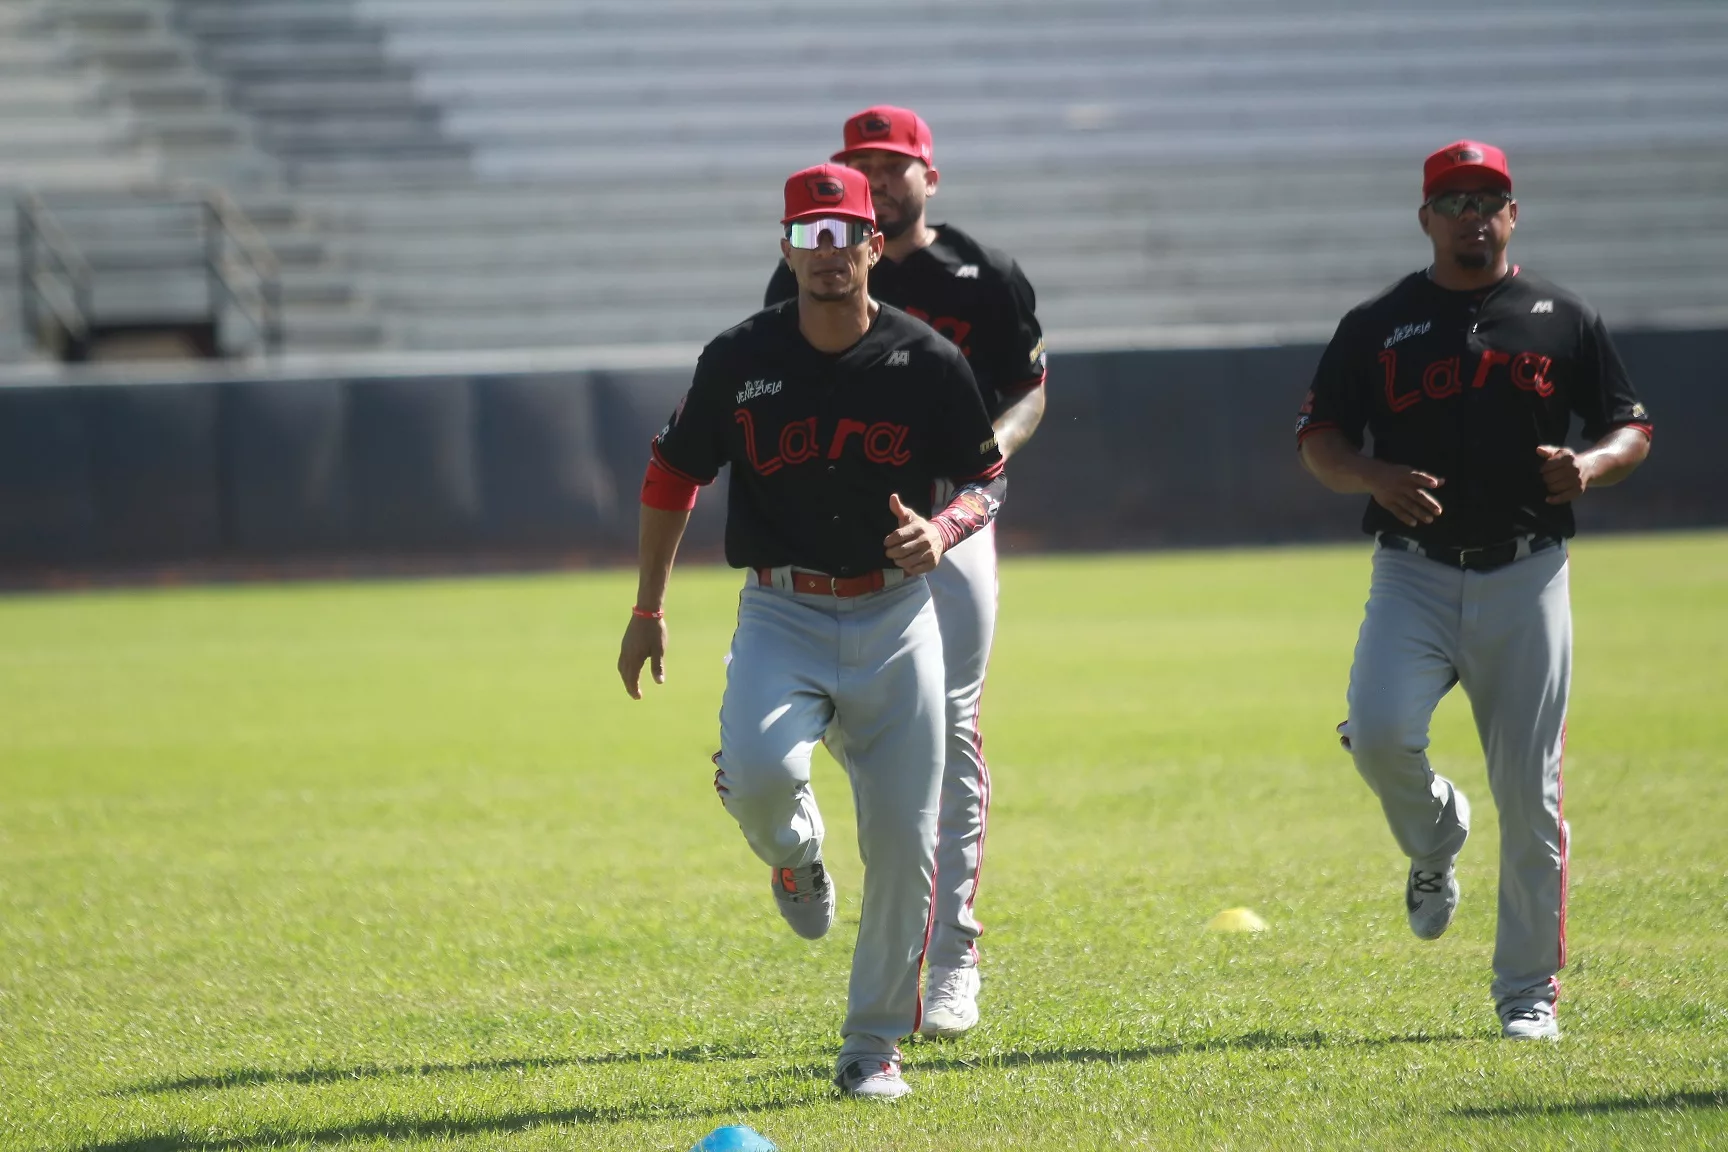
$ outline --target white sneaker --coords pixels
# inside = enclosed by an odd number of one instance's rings
[[[836,903],[835,891],[819,858],[808,866],[794,868],[771,869],[771,885],[781,915],[799,936],[812,940],[824,937],[834,923]]]
[[[892,1057],[870,1056],[855,1057],[841,1065],[834,1081],[844,1094],[857,1098],[887,1100],[899,1099],[913,1092],[901,1075],[898,1054]]]
[[[957,968],[930,968],[927,997],[920,1031],[922,1035],[941,1038],[959,1036],[974,1027],[979,1021],[977,998],[980,988],[980,979],[976,966]]]
[[[1560,1032],[1554,1005],[1546,1000],[1512,1002],[1500,1007],[1499,1012],[1502,1023],[1502,1038],[1514,1040],[1559,1040]]]
[[[1460,899],[1461,891],[1456,875],[1456,853],[1438,870],[1425,869],[1413,862],[1407,877],[1405,900],[1411,930],[1420,939],[1433,940],[1443,935],[1452,923]],[[1470,804],[1462,792],[1453,786],[1449,804],[1453,806],[1458,820],[1469,834]]]

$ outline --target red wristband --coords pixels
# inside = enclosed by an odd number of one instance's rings
[[[638,606],[633,606],[631,610],[633,616],[638,618],[659,620],[664,619],[664,610],[647,611]]]

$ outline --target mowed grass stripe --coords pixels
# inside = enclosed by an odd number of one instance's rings
[[[1454,692],[1435,717],[1434,759],[1478,800],[1458,922],[1440,943],[1414,941],[1401,914],[1401,865],[1373,798],[1334,739],[1368,575],[1366,547],[1005,559],[1002,620],[983,713],[995,791],[984,891],[985,1024],[961,1042],[907,1047],[915,1097],[891,1109],[838,1101],[826,1083],[841,1019],[860,879],[848,789],[831,763],[817,770],[843,922],[816,946],[792,938],[772,910],[762,873],[708,786],[738,575],[694,567],[674,577],[669,683],[629,702],[612,669],[635,575],[621,572],[456,581],[170,590],[0,599],[0,1150],[165,1152],[245,1148],[684,1149],[719,1123],[746,1122],[790,1149],[1314,1147],[1705,1147],[1728,1142],[1728,909],[1722,893],[1728,700],[1728,534],[1586,538],[1573,549],[1577,658],[1565,783],[1575,845],[1563,1043],[1530,1049],[1499,1044],[1487,996],[1498,837],[1466,699]],[[1236,904],[1254,907],[1272,927],[1253,938],[1208,935],[1206,919]]]

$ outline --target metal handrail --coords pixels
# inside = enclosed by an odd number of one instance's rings
[[[64,287],[45,276],[41,268],[28,272],[28,283],[34,294],[34,300],[47,306],[55,315],[70,334],[80,337],[87,335],[88,321],[78,307],[76,293],[69,293],[70,302],[64,305],[50,289]],[[27,310],[27,323],[33,328],[37,318],[32,307]]]
[[[205,268],[212,317],[216,319],[222,300],[230,302],[256,333],[266,355],[280,354],[283,343],[281,265],[261,232],[224,188],[204,183],[185,182],[55,194],[77,209],[100,208],[107,203],[147,200],[152,207],[182,207],[197,212],[197,232],[186,238],[198,242],[203,251],[193,266]],[[26,329],[35,336],[44,310],[53,314],[73,337],[86,338],[93,324],[93,268],[37,192],[26,191],[17,200],[20,260],[20,309]]]
[[[26,194],[21,201],[25,217],[37,234],[47,243],[49,252],[60,262],[63,269],[69,277],[87,280],[90,275],[90,266],[71,242],[40,198],[34,194]]]
[[[262,234],[223,188],[205,185],[198,189],[207,220],[206,259],[213,291],[219,288],[231,300],[258,332],[266,355],[280,354],[283,338],[280,265]],[[237,253],[256,282],[250,285],[236,284],[230,253]],[[255,310],[251,295],[257,296]]]
[[[225,190],[220,188],[209,188],[206,198],[216,216],[259,277],[279,277],[280,266],[266,239]]]
[[[37,195],[26,193],[18,199],[18,240],[20,251],[20,306],[26,334],[32,338],[39,337],[36,304],[46,304],[70,334],[83,338],[88,332],[91,307],[91,269]],[[38,258],[39,251],[55,265],[66,282],[69,304],[65,308],[48,289],[52,283]]]

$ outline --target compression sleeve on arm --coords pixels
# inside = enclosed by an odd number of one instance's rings
[[[691,511],[696,504],[698,483],[692,479],[677,473],[665,466],[656,455],[651,457],[647,466],[641,491],[641,504],[664,511]]]
[[[942,537],[944,550],[950,549],[981,530],[995,519],[1005,496],[1007,485],[1006,473],[998,466],[985,476],[968,481],[961,485],[947,506],[932,519]]]

